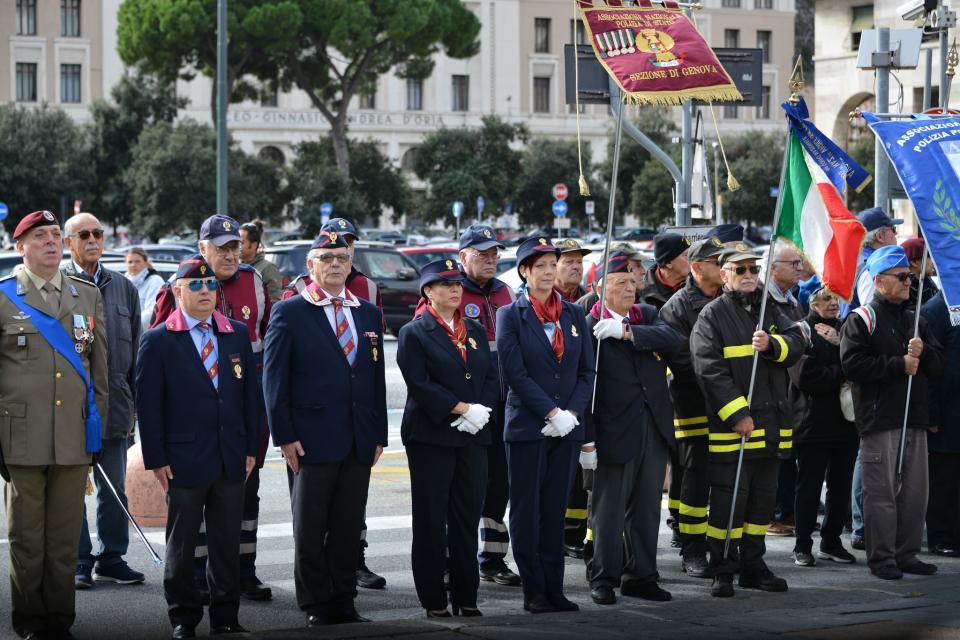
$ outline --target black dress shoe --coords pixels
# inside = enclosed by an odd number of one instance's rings
[[[929,549],[932,554],[947,557],[960,557],[960,549],[950,544],[935,544]]]
[[[54,628],[52,629],[48,628],[47,630],[43,631],[39,637],[43,640],[76,640],[76,637],[67,628]]]
[[[370,620],[361,616],[355,609],[345,611],[331,610],[327,612],[327,618],[330,624],[340,624],[357,623],[370,622]]]
[[[594,602],[599,605],[611,605],[616,603],[616,598],[613,588],[606,586],[599,586],[591,589],[591,597]]]
[[[251,577],[245,578],[241,581],[240,590],[240,595],[247,600],[256,601],[266,601],[272,599],[272,592],[271,588],[264,585],[255,575]]]
[[[386,579],[370,570],[366,567],[365,562],[359,565],[356,573],[357,585],[364,588],[371,589],[383,589],[386,585]]]
[[[788,590],[787,582],[783,579],[778,577],[769,570],[769,568],[765,568],[760,571],[755,573],[745,572],[740,573],[738,584],[743,588],[750,588],[770,592],[784,592]]]
[[[426,618],[451,618],[452,614],[448,610],[444,609],[443,611],[438,611],[426,610]]]
[[[482,617],[482,613],[476,606],[472,607],[461,607],[453,603],[452,608],[453,616],[468,617]]]
[[[564,544],[564,555],[571,558],[576,559],[583,559],[584,555],[584,546],[581,544]]]
[[[173,628],[172,634],[172,638],[177,639],[188,638],[192,638],[196,636],[194,627],[189,627],[185,625],[178,625]]]
[[[322,627],[331,624],[326,614],[324,612],[319,614],[308,614],[306,617],[306,627],[310,628],[317,627]]]
[[[521,577],[513,572],[505,564],[488,568],[480,567],[479,571],[481,580],[495,583],[504,586],[521,586]]]
[[[539,595],[536,595],[530,598],[525,598],[524,603],[524,610],[533,614],[551,613],[557,611],[551,603],[543,594]]]
[[[899,565],[899,569],[904,573],[919,575],[934,575],[937,571],[937,566],[933,564],[923,562],[917,559],[907,564]]]
[[[239,624],[232,625],[227,625],[211,627],[210,632],[210,636],[219,635],[241,633],[248,633],[248,630]]]
[[[557,612],[572,612],[579,611],[579,606],[566,598],[561,592],[557,594],[547,594],[547,599]]]
[[[728,573],[722,573],[714,576],[711,588],[711,596],[725,598],[734,596],[733,579],[733,575]]]
[[[682,569],[689,577],[704,578],[710,578],[709,566],[706,558],[702,556],[692,556],[688,557],[684,557],[682,561]]]
[[[621,595],[627,597],[636,597],[651,601],[663,602],[672,600],[672,595],[660,587],[654,579],[649,581],[624,583],[621,587]]]

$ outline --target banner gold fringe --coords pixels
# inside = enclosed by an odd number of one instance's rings
[[[86,496],[90,496],[94,495],[94,488],[91,479],[93,469],[91,466],[89,472],[86,476],[86,480],[85,493]]]
[[[633,92],[625,94],[628,103],[639,106],[647,105],[670,106],[679,106],[689,99],[707,102],[718,101],[742,101],[743,97],[739,91],[734,88],[723,87],[707,88],[690,89],[668,92]]]

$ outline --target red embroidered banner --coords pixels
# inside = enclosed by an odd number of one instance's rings
[[[654,8],[650,6],[625,7],[621,6],[591,7],[580,3],[580,12],[596,56],[631,102],[638,104],[679,104],[688,99],[714,101],[744,100],[731,79],[699,32],[679,8]]]

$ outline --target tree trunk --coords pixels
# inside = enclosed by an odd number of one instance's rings
[[[211,121],[215,131],[217,127],[217,105],[218,83],[215,71],[214,74],[211,78],[211,90],[210,103]]]
[[[331,136],[337,167],[340,173],[346,181],[350,178],[349,152],[347,144],[347,131],[345,110],[341,107],[341,112],[331,124]]]

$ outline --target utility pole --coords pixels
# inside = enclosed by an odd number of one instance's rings
[[[877,28],[877,50],[872,54],[873,58],[872,62],[876,72],[876,112],[885,113],[889,110],[889,76],[892,63],[892,52],[890,48],[890,30],[886,27]],[[890,166],[881,142],[878,137],[875,143],[874,206],[887,210],[889,198],[889,174]]]
[[[217,214],[228,215],[228,175],[227,105],[228,100],[227,89],[228,44],[227,23],[227,0],[218,0],[217,37],[217,153]]]

